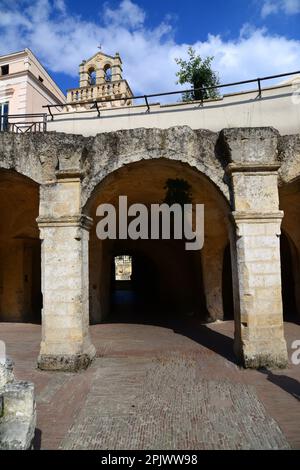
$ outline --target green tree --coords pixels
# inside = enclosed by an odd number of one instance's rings
[[[189,46],[188,51],[189,58],[186,60],[179,58],[175,59],[176,63],[180,66],[180,70],[176,74],[179,80],[175,83],[182,85],[188,83],[192,85],[195,91],[184,93],[182,97],[183,101],[187,101],[218,98],[219,94],[217,89],[205,90],[206,87],[219,86],[219,77],[217,73],[213,71],[211,65],[214,57],[207,57],[204,59],[197,55],[195,49]]]
[[[189,204],[192,202],[191,185],[183,179],[177,178],[175,179],[168,179],[165,184],[164,189],[166,189],[166,193],[165,197],[164,202],[165,203],[171,206],[171,205],[176,203],[182,206],[185,204]]]

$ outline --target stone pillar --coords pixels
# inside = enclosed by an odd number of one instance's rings
[[[114,58],[112,70],[112,81],[117,81],[122,80],[122,62],[119,53],[116,53]]]
[[[283,329],[283,321],[281,289],[280,242],[280,229],[283,213],[279,208],[278,185],[278,170],[280,166],[276,160],[277,154],[277,134],[272,128],[258,129],[246,129],[224,130],[223,135],[231,161],[227,169],[231,177],[234,210],[232,216],[236,233],[232,235],[233,261],[233,280],[235,288],[235,351],[246,367],[256,368],[273,366],[284,367],[287,363],[287,352]]]
[[[96,85],[101,85],[105,83],[105,73],[103,67],[103,63],[101,55],[100,57],[99,55],[97,59],[96,57]],[[100,95],[101,97],[101,92]]]
[[[82,87],[87,87],[89,84],[89,75],[87,69],[86,71],[86,67],[85,62],[84,62],[80,64],[79,69],[79,85],[82,89]]]
[[[105,73],[103,69],[104,68],[97,68],[96,73],[96,85],[101,85],[105,84]],[[102,94],[101,91],[99,95],[101,98]]]
[[[89,331],[89,322],[88,291],[89,287],[88,276],[88,248],[89,230],[92,220],[80,212],[80,202],[81,184],[80,175],[66,171],[58,171],[57,176],[57,182],[51,183],[41,186],[40,203],[40,214],[38,220],[42,242],[42,288],[43,298],[42,321],[42,339],[38,365],[42,369],[75,371],[88,366],[95,354],[95,350],[90,340]]]

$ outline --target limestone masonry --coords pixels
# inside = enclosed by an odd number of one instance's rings
[[[36,419],[36,413],[34,395],[34,388],[33,384],[27,382],[14,380],[13,369],[13,364],[8,358],[4,364],[0,363],[0,450],[25,450],[31,447],[35,431]]]
[[[109,299],[112,259],[119,254],[142,252],[150,256],[161,268],[161,284],[160,299],[174,299],[175,306],[201,316],[205,322],[225,318],[230,291],[233,295],[235,327],[235,353],[246,367],[276,366],[283,367],[287,365],[287,352],[283,332],[283,321],[282,270],[291,269],[296,285],[300,283],[299,262],[300,238],[299,214],[300,135],[281,136],[274,128],[241,128],[225,129],[218,133],[184,126],[165,129],[134,129],[100,134],[90,137],[55,132],[31,135],[0,134],[1,200],[1,236],[0,307],[0,320],[27,321],[38,316],[42,308],[42,339],[38,364],[41,369],[74,370],[87,367],[96,354],[89,333],[89,323],[101,323],[109,313]],[[163,199],[165,181],[169,178],[183,178],[190,183],[194,203],[205,204],[205,241],[203,250],[188,257],[180,245],[138,241],[98,240],[95,234],[96,208],[100,202],[114,203],[120,194],[127,194],[130,202],[159,202]],[[294,264],[287,267],[288,258],[281,258],[280,233],[289,242]],[[294,310],[300,313],[300,294],[296,288]]]

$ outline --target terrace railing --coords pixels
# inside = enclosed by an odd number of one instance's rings
[[[45,105],[42,107],[47,109],[48,113],[32,114],[22,114],[12,115],[0,114],[0,132],[26,133],[47,132],[47,123],[48,115],[53,122],[55,114],[52,113],[52,109],[56,108],[59,112],[63,112],[64,108],[68,109],[76,104],[76,100],[74,101],[61,104]],[[197,89],[191,89],[144,95],[131,96],[129,101],[142,100],[146,103],[147,111],[150,113],[151,99],[160,97],[189,94],[192,95],[196,92],[200,96],[200,100],[195,101],[203,105],[206,101],[206,97],[210,91],[215,90],[219,91],[225,88],[238,87],[249,84],[256,84],[257,94],[258,99],[263,98],[263,90],[262,83],[268,80],[273,80],[299,75],[300,71],[285,73],[271,76],[218,85],[210,87],[204,87]],[[92,98],[87,101],[82,101],[79,103],[89,105],[90,109],[95,109],[100,117],[101,106],[109,102],[123,101],[121,97],[108,99],[107,97],[102,100]],[[273,87],[283,87],[287,84],[277,83]],[[237,93],[249,92],[245,90],[239,89]],[[217,99],[221,98],[220,94]],[[128,97],[123,99],[128,100]]]
[[[148,101],[152,98],[179,95],[193,95],[197,91],[201,98],[196,101],[203,105],[209,92],[213,90],[217,91],[234,87],[240,87],[244,85],[252,84],[252,83],[256,85],[257,94],[257,98],[260,99],[263,97],[263,92],[262,83],[267,81],[274,80],[281,78],[291,77],[291,76],[300,74],[300,70],[295,72],[292,72],[263,77],[224,84],[220,84],[215,86],[189,89],[183,90],[152,94],[148,94],[135,96],[131,96],[129,100],[142,100],[145,102],[148,112],[150,112],[150,107],[151,103]],[[100,111],[102,106],[109,102],[114,102],[122,100],[119,98],[101,99],[103,100],[90,99],[87,101],[81,101],[80,105],[90,105],[90,109],[95,109],[100,117]],[[60,109],[73,107],[71,105],[76,105],[76,101],[58,105],[46,105],[42,107],[47,109],[52,121],[54,118],[52,111],[53,108]],[[282,87],[286,84],[278,83],[273,87]],[[249,91],[249,90],[244,90],[240,89],[235,93],[241,93]],[[251,92],[256,90],[250,90]],[[129,99],[127,98],[123,100]]]
[[[29,133],[46,132],[47,128],[47,113],[41,113],[39,114],[18,114],[12,115],[6,114],[0,115],[0,132],[25,133]]]

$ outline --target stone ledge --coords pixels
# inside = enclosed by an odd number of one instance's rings
[[[71,182],[75,181],[76,182],[83,179],[85,175],[84,171],[80,170],[75,168],[76,169],[71,169],[57,170],[55,173],[57,180],[66,180],[66,182]]]
[[[94,222],[92,218],[82,214],[79,215],[73,216],[51,217],[39,217],[36,219],[39,226],[39,228],[58,227],[80,227],[89,230],[92,226]]]
[[[271,174],[271,175],[278,174],[278,170],[280,169],[281,164],[277,164],[269,163],[271,164],[247,163],[239,164],[233,163],[229,163],[225,169],[226,173],[230,175],[233,173],[246,173],[250,175],[252,174],[265,176]]]
[[[239,221],[253,223],[261,223],[270,222],[274,221],[277,222],[282,220],[284,216],[284,211],[265,212],[243,211],[234,211],[230,214],[234,221],[239,222]]]

